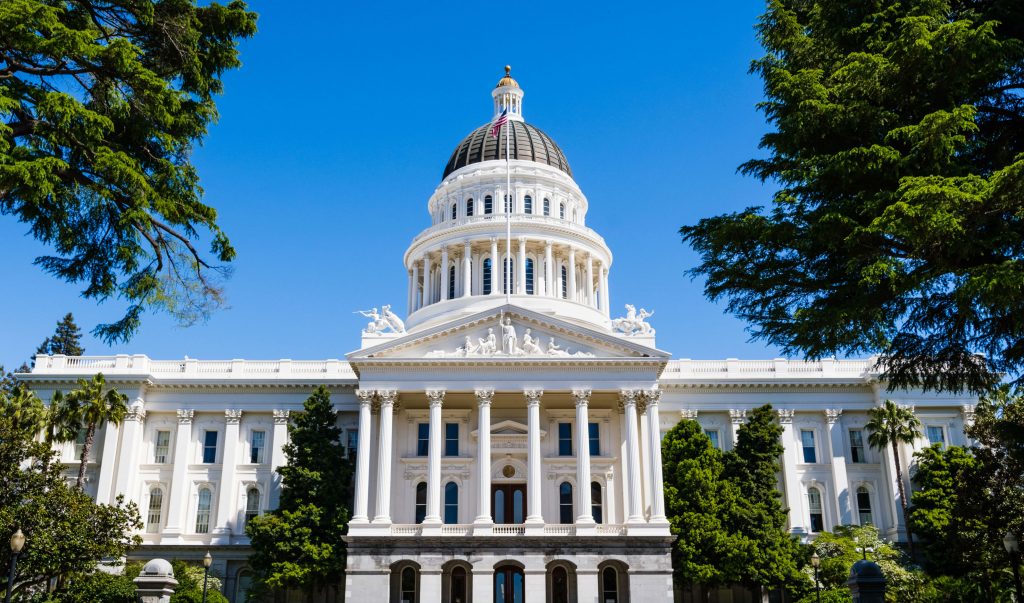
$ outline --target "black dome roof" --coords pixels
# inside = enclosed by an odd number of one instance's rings
[[[555,142],[546,134],[534,126],[518,120],[510,120],[501,129],[497,138],[491,136],[490,132],[492,127],[490,123],[481,126],[465,137],[452,154],[445,168],[442,178],[467,165],[484,161],[505,159],[505,128],[512,126],[510,143],[512,159],[532,161],[545,164],[563,171],[571,177],[572,173],[565,155]]]

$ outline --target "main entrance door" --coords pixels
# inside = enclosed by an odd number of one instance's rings
[[[496,524],[524,524],[527,511],[526,506],[526,484],[498,484],[492,486],[492,503],[493,519]]]

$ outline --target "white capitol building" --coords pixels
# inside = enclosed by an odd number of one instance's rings
[[[32,373],[24,376],[46,401],[55,390],[70,390],[77,378],[101,372],[132,400],[127,420],[100,432],[88,470],[88,489],[103,503],[121,494],[139,504],[145,524],[136,558],[200,558],[210,549],[230,600],[241,602],[251,579],[245,521],[277,506],[279,484],[273,468],[283,464],[288,421],[318,384],[330,388],[349,453],[356,455],[356,484],[343,600],[405,602],[518,603],[527,602],[634,603],[672,600],[671,533],[664,513],[660,437],[681,419],[697,419],[718,448],[729,450],[748,410],[770,402],[784,428],[785,454],[780,482],[792,532],[809,537],[840,524],[873,523],[889,538],[903,538],[891,455],[867,447],[867,410],[888,398],[915,408],[928,441],[965,445],[963,426],[972,417],[974,399],[916,391],[887,393],[868,360],[676,360],[657,348],[647,311],[630,309],[624,318],[612,320],[607,279],[614,257],[601,236],[585,225],[590,207],[558,145],[522,118],[523,89],[507,73],[492,92],[495,118],[507,107],[509,120],[495,139],[487,122],[458,144],[427,204],[430,225],[413,239],[403,258],[409,285],[405,323],[390,306],[372,311],[359,349],[340,360],[156,360],[140,354],[99,357],[38,356]],[[69,467],[78,463],[74,444],[61,451]],[[746,601],[746,593],[720,592],[719,601]],[[677,320],[670,307],[660,309],[659,320]],[[506,130],[510,130],[511,160],[506,164]],[[905,464],[913,452],[909,447],[899,455]]]

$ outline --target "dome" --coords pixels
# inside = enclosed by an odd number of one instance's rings
[[[501,129],[497,138],[491,136],[490,132],[492,127],[490,123],[480,126],[461,141],[452,154],[445,168],[442,179],[457,170],[468,165],[485,161],[505,159],[505,128],[511,127],[511,158],[545,164],[560,170],[572,178],[572,172],[563,152],[549,136],[537,128],[523,121],[510,119]]]

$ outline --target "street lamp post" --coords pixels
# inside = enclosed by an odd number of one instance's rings
[[[811,556],[810,560],[814,570],[815,587],[817,603],[821,603],[819,577],[818,573],[820,564],[820,558],[815,551]]]
[[[1020,565],[1019,548],[1019,541],[1012,531],[1008,531],[1003,538],[1004,547],[1010,558],[1015,584],[1015,598],[1017,603],[1024,603],[1024,594],[1022,594],[1022,585],[1019,566]]]
[[[207,587],[209,571],[212,564],[212,557],[208,551],[203,559],[204,571],[203,597],[202,599],[203,603],[207,603]]]
[[[10,537],[11,560],[5,597],[5,603],[9,603],[12,595],[14,580],[17,568],[17,560],[24,546],[25,541],[25,537],[20,528]]]

